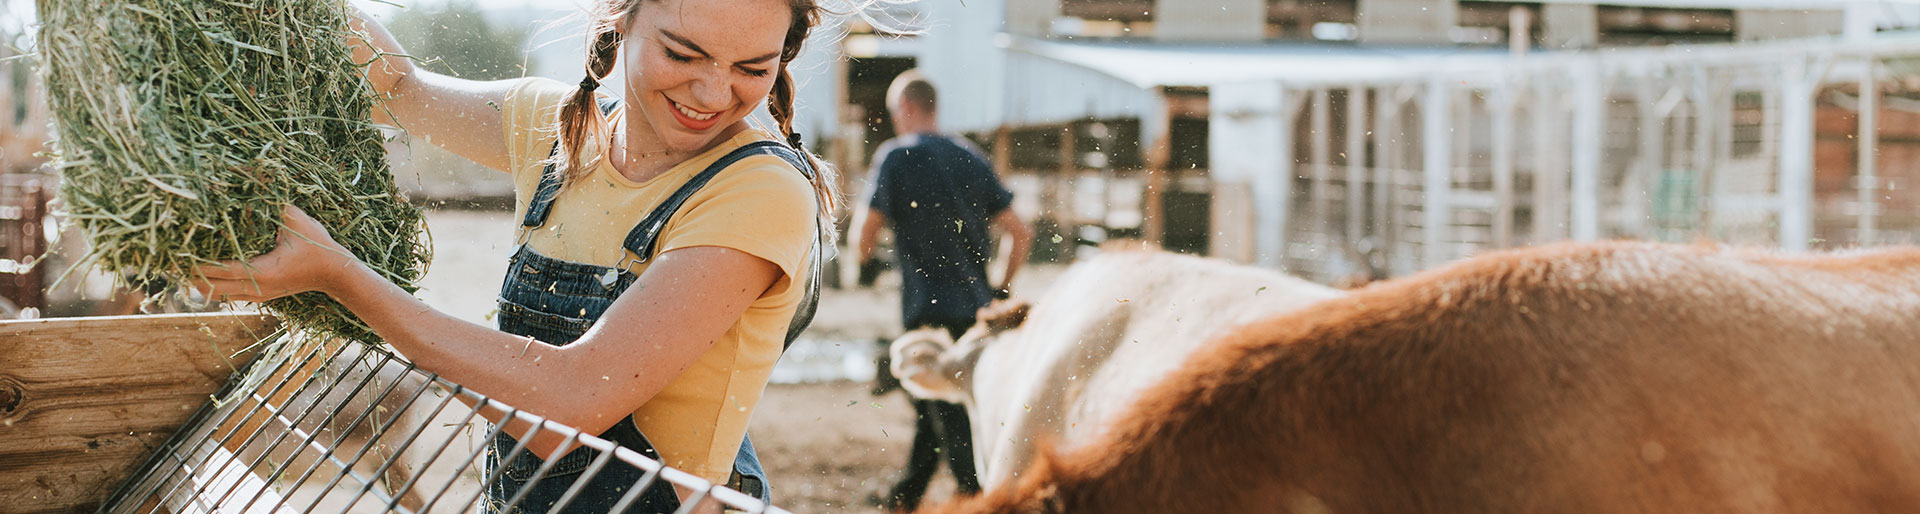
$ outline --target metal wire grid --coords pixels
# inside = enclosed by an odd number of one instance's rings
[[[350,342],[330,345],[308,345],[278,358],[261,358],[249,368],[267,371],[238,374],[218,396],[228,401],[209,401],[96,511],[101,514],[190,513],[276,513],[349,512],[373,507],[378,513],[473,512],[487,486],[500,479],[502,470],[486,470],[480,458],[491,445],[475,443],[470,451],[447,453],[461,441],[461,429],[429,441],[428,426],[450,412],[460,426],[480,421],[480,405],[532,425],[516,438],[521,442],[499,460],[503,463],[526,451],[525,442],[547,431],[565,436],[564,449],[576,443],[600,452],[551,510],[560,511],[615,458],[644,472],[612,509],[622,512],[659,479],[697,492],[675,512],[688,514],[709,501],[740,512],[791,514],[746,494],[716,485],[608,441],[515,408],[418,369],[382,349]],[[425,461],[401,485],[386,492],[375,486],[404,458],[425,452]],[[510,513],[558,459],[549,457],[538,467],[531,481],[497,510]],[[451,457],[457,468],[439,483],[424,483],[430,467]],[[480,441],[490,441],[507,427],[491,423]],[[366,439],[358,448],[342,448],[356,431]],[[389,454],[365,461],[382,444],[392,444]],[[401,500],[411,495],[426,497],[417,507]],[[391,416],[382,412],[395,401],[400,402]],[[438,399],[420,402],[431,390]],[[245,431],[248,420],[264,420]],[[285,459],[273,463],[276,448]],[[464,494],[449,494],[462,488],[472,490]],[[290,442],[296,455],[284,453]],[[335,422],[351,418],[343,428]],[[266,378],[242,381],[242,376]],[[326,485],[311,490],[323,478]]]

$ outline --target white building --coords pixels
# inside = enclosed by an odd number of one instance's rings
[[[926,32],[903,40],[855,34],[836,45],[847,61],[816,44],[805,104],[874,106],[873,85],[887,79],[858,75],[909,58],[940,87],[944,128],[976,135],[1029,200],[1020,207],[1097,240],[1103,231],[1140,236],[1174,247],[1331,278],[1356,271],[1361,253],[1401,274],[1489,248],[1556,240],[1619,237],[1679,240],[1703,238],[1790,248],[1913,239],[1920,235],[1920,198],[1904,192],[1920,179],[1914,154],[1890,155],[1875,133],[1912,127],[1887,117],[1912,115],[1919,40],[1920,6],[1906,1],[1729,0],[1500,1],[1468,0],[923,0],[913,5]],[[874,137],[856,125],[858,109],[804,109],[814,133],[835,132],[836,159],[857,166]]]

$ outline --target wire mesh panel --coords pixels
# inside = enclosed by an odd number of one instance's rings
[[[638,452],[507,405],[420,370],[383,349],[350,342],[327,340],[279,343],[182,428],[99,510],[105,514],[184,513],[507,512],[564,511],[591,482],[601,487],[608,470],[621,466],[639,470],[637,481],[617,487],[621,496],[610,511],[625,512],[639,501],[644,490],[666,483],[694,493],[676,512],[711,511],[712,505],[745,512],[785,512],[753,497],[668,467]],[[527,441],[561,440],[516,493],[487,495],[489,486],[500,492],[503,472],[489,465],[532,452]],[[571,484],[550,509],[530,506],[526,497],[536,483],[556,480]],[[594,457],[580,473],[550,473],[558,456],[574,446],[588,448]],[[490,442],[504,433],[519,442],[508,451],[490,449]]]

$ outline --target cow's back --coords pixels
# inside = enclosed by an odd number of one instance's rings
[[[1042,460],[1019,483],[949,512],[1202,512],[1288,510],[1304,512],[1895,512],[1920,506],[1920,292],[1920,251],[1909,249],[1851,256],[1800,259],[1650,244],[1563,245],[1498,254],[1375,287],[1251,325],[1211,345],[1142,399],[1095,447]]]
[[[1030,461],[1036,444],[1045,442],[1065,449],[1096,438],[1140,393],[1176,368],[1205,343],[1240,326],[1341,294],[1336,290],[1272,271],[1157,251],[1129,250],[1106,252],[1072,266],[1037,304],[1015,340],[998,341],[981,353],[972,397],[977,452],[982,457],[983,483],[989,487],[1012,476]]]

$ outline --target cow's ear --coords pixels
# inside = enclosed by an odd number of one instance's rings
[[[1006,300],[996,301],[978,311],[977,316],[981,323],[987,326],[991,334],[1019,327],[1024,323],[1031,308],[1031,303],[1021,299]]]
[[[934,328],[912,331],[895,340],[890,346],[890,369],[910,395],[919,398],[961,402],[964,395],[961,385],[954,382],[954,378],[945,373],[941,356],[954,344],[947,330]]]

